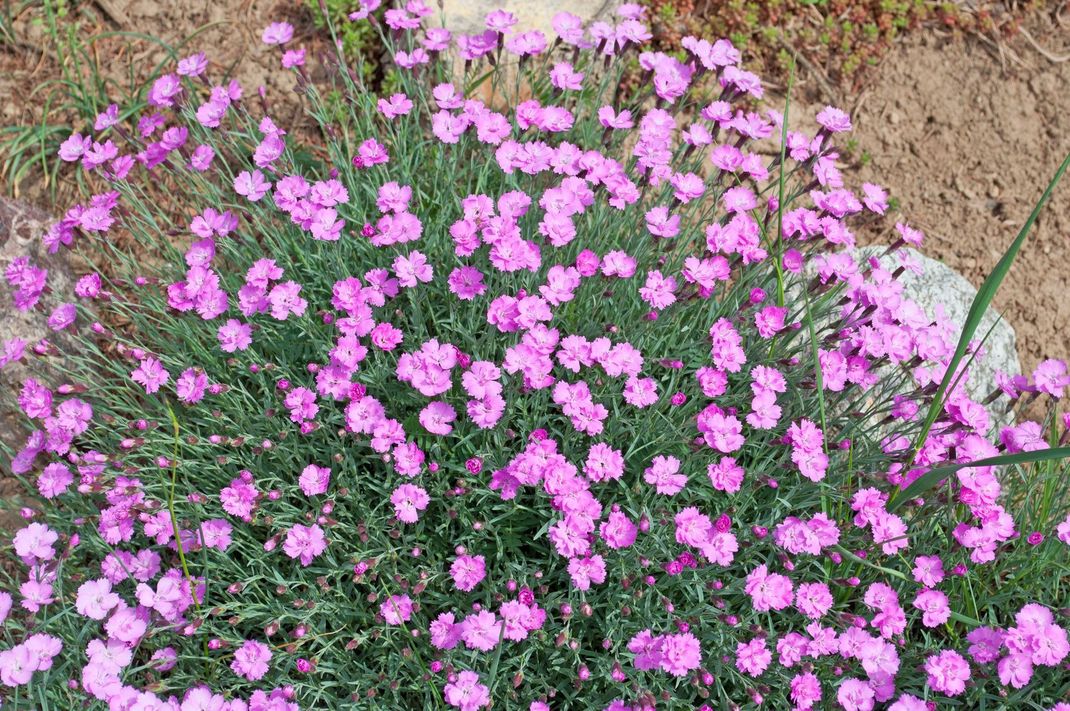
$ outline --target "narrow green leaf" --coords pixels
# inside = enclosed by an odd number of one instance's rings
[[[1070,458],[1070,447],[1059,447],[999,456],[974,461],[944,465],[931,469],[913,482],[905,489],[900,491],[889,505],[889,510],[893,510],[907,500],[919,497],[951,474],[963,468],[1016,465]]]

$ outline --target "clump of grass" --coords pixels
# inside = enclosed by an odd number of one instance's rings
[[[58,195],[60,162],[54,158],[59,145],[78,126],[89,124],[112,102],[122,106],[124,119],[144,108],[144,92],[163,62],[174,62],[175,54],[167,45],[152,37],[102,30],[99,20],[80,7],[74,8],[65,0],[43,0],[24,3],[8,16],[2,42],[11,51],[26,54],[37,50],[45,56],[26,60],[42,62],[40,73],[45,79],[34,83],[28,96],[16,99],[31,120],[0,128],[0,181],[15,195],[28,178],[40,179],[53,203]],[[164,48],[164,58],[155,67],[134,64],[129,58],[117,67],[113,55],[128,57],[149,44]],[[45,37],[33,50],[24,36],[32,26]],[[78,189],[85,189],[84,175],[76,174],[74,180]]]

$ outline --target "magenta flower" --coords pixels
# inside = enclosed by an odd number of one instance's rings
[[[141,360],[139,365],[130,375],[133,380],[143,386],[147,394],[152,394],[158,392],[161,386],[167,383],[170,377],[168,372],[164,369],[160,361],[152,357],[146,357]]]
[[[444,699],[450,706],[458,708],[462,711],[476,711],[481,708],[490,706],[491,701],[489,687],[479,682],[479,676],[475,672],[464,670],[458,673],[455,680],[451,681],[444,686],[443,691]]]
[[[456,558],[450,567],[450,574],[457,589],[468,592],[474,589],[486,576],[485,558],[480,555],[473,556],[467,555],[461,555]]]
[[[327,539],[319,525],[306,526],[296,523],[287,533],[283,549],[286,555],[292,559],[299,559],[302,566],[309,566],[313,559],[323,553],[327,546]]]
[[[269,663],[272,657],[272,652],[268,646],[255,640],[246,640],[235,652],[230,667],[234,673],[251,681],[257,681],[265,676],[269,669]]]
[[[394,595],[387,598],[380,606],[380,613],[388,625],[401,625],[410,620],[414,610],[413,604],[408,595]]]
[[[299,485],[303,493],[307,496],[323,495],[328,489],[330,480],[331,470],[329,467],[322,467],[315,464],[309,464],[302,471],[299,477]]]
[[[292,25],[286,22],[275,22],[268,25],[264,30],[261,37],[263,43],[269,45],[280,45],[290,41],[293,37],[294,29]]]

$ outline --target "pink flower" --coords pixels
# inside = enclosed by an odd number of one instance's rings
[[[445,701],[451,706],[456,707],[463,711],[476,711],[481,708],[490,706],[490,689],[485,685],[480,683],[478,673],[466,670],[458,672],[456,679],[446,684],[443,690]]]
[[[851,131],[852,127],[851,121],[849,115],[845,112],[837,108],[830,106],[826,106],[823,110],[818,113],[816,117],[817,122],[826,130],[831,133]]]
[[[303,48],[285,50],[280,61],[282,68],[289,69],[296,67],[303,66],[305,62],[306,50]]]
[[[924,238],[924,236],[922,232],[909,226],[904,223],[896,223],[895,227],[903,241],[914,246],[920,246]]]
[[[290,559],[299,559],[302,566],[309,566],[313,559],[323,553],[327,546],[326,536],[318,524],[307,526],[296,524],[288,530],[283,550]]]
[[[495,648],[498,644],[502,633],[502,624],[491,611],[484,610],[468,615],[460,625],[461,629],[461,638],[469,649],[474,649],[485,652]]]
[[[18,556],[31,564],[35,560],[44,562],[50,560],[56,555],[52,546],[58,539],[58,534],[43,524],[34,522],[16,532],[13,541],[15,551]]]
[[[573,585],[581,591],[589,590],[592,583],[601,585],[606,579],[606,565],[602,556],[597,554],[592,556],[569,559],[568,571]]]
[[[261,38],[263,43],[269,45],[280,45],[290,41],[293,38],[294,30],[293,26],[286,22],[275,22],[268,25],[264,30]]]
[[[432,401],[419,412],[419,422],[429,433],[442,436],[450,434],[453,430],[451,423],[457,418],[457,411],[450,405],[441,401]]]
[[[272,652],[268,646],[255,640],[246,640],[235,652],[230,667],[236,674],[252,681],[256,681],[264,677],[269,669],[269,663],[272,657]]]
[[[795,596],[795,607],[809,619],[815,620],[819,619],[829,611],[833,604],[832,594],[828,586],[823,583],[805,583],[798,586]]]
[[[798,709],[811,709],[822,697],[822,691],[819,679],[812,672],[806,672],[794,676],[789,683],[790,699]]]
[[[645,214],[646,223],[648,231],[656,237],[671,238],[680,233],[680,215],[670,215],[669,211],[667,207],[654,207]]]
[[[731,457],[723,457],[717,462],[709,464],[707,470],[708,476],[714,489],[731,493],[739,492],[744,476],[744,469],[737,464],[735,459]]]
[[[471,300],[485,293],[487,288],[483,281],[484,276],[477,268],[468,266],[464,266],[453,269],[448,278],[450,292],[463,301]]]
[[[0,653],[0,680],[6,686],[13,688],[29,683],[37,666],[37,661],[31,649],[22,643]]]
[[[698,429],[702,434],[706,444],[716,450],[723,453],[731,453],[741,448],[744,442],[742,434],[742,424],[736,417],[722,413],[716,405],[710,405],[697,416]]]
[[[788,310],[786,307],[779,307],[771,305],[765,307],[755,315],[755,323],[759,334],[764,338],[770,338],[784,328],[784,323]]]
[[[433,276],[433,270],[426,257],[420,251],[414,251],[409,254],[396,257],[393,263],[393,268],[400,285],[407,288],[415,287],[419,283],[427,283],[431,281]]]
[[[912,571],[916,582],[923,585],[928,588],[934,588],[943,580],[945,574],[943,569],[942,562],[939,556],[917,556],[915,559],[915,566]]]
[[[303,286],[293,281],[286,281],[272,287],[267,297],[272,317],[278,320],[286,320],[290,315],[301,316],[305,313],[307,306],[307,301],[299,295]]]
[[[653,485],[658,494],[674,495],[683,489],[687,482],[687,476],[680,473],[681,462],[676,457],[659,455],[654,458],[651,464],[644,472],[644,480],[649,484]]]
[[[745,643],[741,642],[737,644],[735,666],[741,672],[753,677],[761,676],[771,663],[772,654],[766,647],[766,642],[764,638],[759,637]]]
[[[380,606],[380,612],[387,624],[394,625],[401,625],[410,620],[414,609],[412,601],[408,595],[394,595],[387,598]]]
[[[872,524],[873,537],[874,543],[881,544],[882,551],[887,555],[893,555],[897,552],[909,547],[906,524],[898,516],[881,511],[876,516]]]
[[[37,479],[38,490],[46,499],[52,499],[66,492],[73,480],[73,476],[69,468],[59,462],[53,462],[46,466]]]
[[[121,600],[118,595],[112,592],[112,585],[108,580],[101,579],[88,581],[79,586],[76,599],[76,610],[82,615],[95,620],[103,620],[113,608],[120,604]]]
[[[545,36],[541,31],[535,30],[516,33],[508,36],[505,42],[505,48],[512,53],[522,57],[539,54],[546,49],[547,43]]]
[[[451,649],[461,642],[462,625],[455,623],[455,617],[453,613],[442,613],[432,622],[429,629],[430,639],[432,646],[438,649],[445,650]]]
[[[1039,364],[1033,373],[1034,384],[1038,391],[1048,394],[1055,398],[1062,397],[1064,387],[1070,383],[1070,377],[1067,373],[1067,366],[1064,361],[1056,359],[1048,359]]]
[[[457,589],[466,592],[473,590],[486,576],[485,558],[481,555],[472,556],[468,555],[461,555],[456,558],[450,568],[450,574]]]
[[[379,110],[386,118],[391,119],[406,115],[413,109],[413,103],[404,93],[395,93],[387,99],[379,99],[377,106]]]
[[[228,319],[224,324],[219,327],[217,334],[220,344],[221,350],[227,353],[232,353],[236,351],[242,351],[248,348],[252,341],[252,326],[249,324],[245,324],[235,319]]]
[[[743,186],[739,186],[726,190],[722,196],[722,202],[726,210],[731,213],[744,213],[757,207],[758,203],[757,199],[753,192],[750,188]]]
[[[945,650],[927,658],[923,666],[928,676],[928,685],[935,691],[951,696],[961,695],[965,690],[965,685],[970,677],[970,670],[968,662],[958,653],[950,650]]]
[[[881,186],[870,183],[862,183],[863,199],[863,203],[867,209],[877,214],[883,215],[888,208],[887,193]]]
[[[837,700],[845,711],[872,711],[875,706],[875,693],[869,684],[858,679],[848,678],[840,686],[837,691]]]
[[[599,534],[609,548],[622,549],[631,546],[636,540],[638,528],[625,514],[619,511],[615,511],[610,513],[606,520],[600,525]]]
[[[912,605],[923,613],[922,623],[927,627],[936,627],[947,621],[950,617],[950,608],[947,596],[938,590],[924,589],[915,598]]]
[[[431,500],[425,490],[420,487],[409,484],[401,484],[391,493],[391,502],[394,506],[396,519],[405,523],[416,523],[419,517],[419,511],[425,510]]]
[[[698,668],[701,664],[701,648],[699,640],[693,635],[689,633],[667,635],[662,639],[660,667],[666,672],[677,677],[681,677]]]
[[[669,307],[676,302],[676,279],[671,276],[665,276],[656,270],[646,272],[646,283],[639,290],[639,296],[656,311]]]
[[[152,357],[148,357],[141,360],[139,366],[130,374],[132,379],[143,386],[147,394],[152,394],[158,392],[161,386],[167,383],[169,379],[169,374],[163,367],[159,360]]]
[[[624,473],[624,460],[621,452],[604,443],[596,443],[590,448],[583,470],[587,477],[593,482],[599,482],[619,479]]]
[[[1013,653],[1000,659],[997,665],[997,671],[1000,682],[1006,686],[1010,686],[1016,689],[1020,689],[1026,686],[1032,678],[1034,670],[1031,658],[1026,654]]]
[[[1070,545],[1070,514],[1068,514],[1067,518],[1057,526],[1057,538],[1065,544]]]
[[[260,170],[255,170],[251,171],[242,171],[234,178],[233,187],[237,194],[246,197],[253,202],[259,201],[271,188],[271,184]]]
[[[745,592],[751,597],[754,609],[759,612],[771,610],[781,610],[791,605],[794,596],[791,581],[785,576],[773,573],[769,573],[766,565],[762,564],[749,573],[746,578]]]
[[[299,478],[299,485],[303,493],[307,496],[311,496],[324,494],[328,489],[330,479],[331,471],[330,467],[322,467],[315,464],[309,464],[303,469]]]
[[[971,643],[968,652],[972,659],[979,664],[988,664],[998,659],[1003,645],[1004,635],[1001,631],[986,627],[977,627],[969,632],[966,636],[967,640]]]

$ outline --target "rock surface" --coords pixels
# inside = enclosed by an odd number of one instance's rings
[[[73,274],[62,253],[49,255],[39,239],[53,220],[47,213],[31,205],[0,196],[0,275],[4,272],[12,260],[27,254],[34,263],[48,268],[48,291],[34,310],[26,311],[16,310],[6,279],[0,281],[0,343],[19,337],[27,343],[27,350],[44,337],[57,342],[56,336],[50,332],[46,324],[47,316],[63,297],[72,297]],[[20,387],[23,380],[33,374],[25,359],[0,369],[0,400],[7,400]],[[8,423],[0,418],[0,440],[13,447],[12,438],[22,440],[10,428]]]
[[[905,271],[898,279],[904,286],[904,296],[918,303],[931,317],[940,307],[948,320],[960,328],[964,324],[977,290],[966,278],[941,261],[928,257],[913,249],[903,248],[912,261],[920,266],[920,273]],[[1020,371],[1014,330],[1008,321],[1000,319],[999,314],[990,307],[984,316],[975,337],[979,341],[992,329],[983,346],[984,356],[972,365],[970,378],[966,385],[967,391],[974,400],[982,401],[995,389],[995,370],[1001,370],[1012,374]],[[860,258],[879,257],[885,250],[881,247],[863,247],[858,250]],[[893,270],[899,266],[899,257],[894,254],[880,259],[883,267]],[[1002,405],[997,401],[997,411],[990,409],[995,419],[1002,419]]]
[[[44,295],[38,308],[27,312],[16,310],[6,280],[0,279],[0,343],[15,337],[23,339],[28,347],[46,337],[54,342],[58,339],[49,330],[46,324],[47,316],[63,295],[71,295],[73,279],[71,271],[62,254],[49,255],[39,239],[53,220],[48,214],[31,205],[0,196],[0,275],[4,272],[9,263],[18,256],[27,255],[37,264],[48,267],[48,285],[53,291]],[[0,437],[0,445],[16,450],[24,445],[28,431],[11,405],[24,379],[34,374],[25,361],[9,364],[0,370]],[[0,531],[12,531],[24,523],[17,511],[17,507],[32,505],[32,501],[24,497],[21,483],[5,470],[8,463],[6,457],[0,456],[0,525]]]

